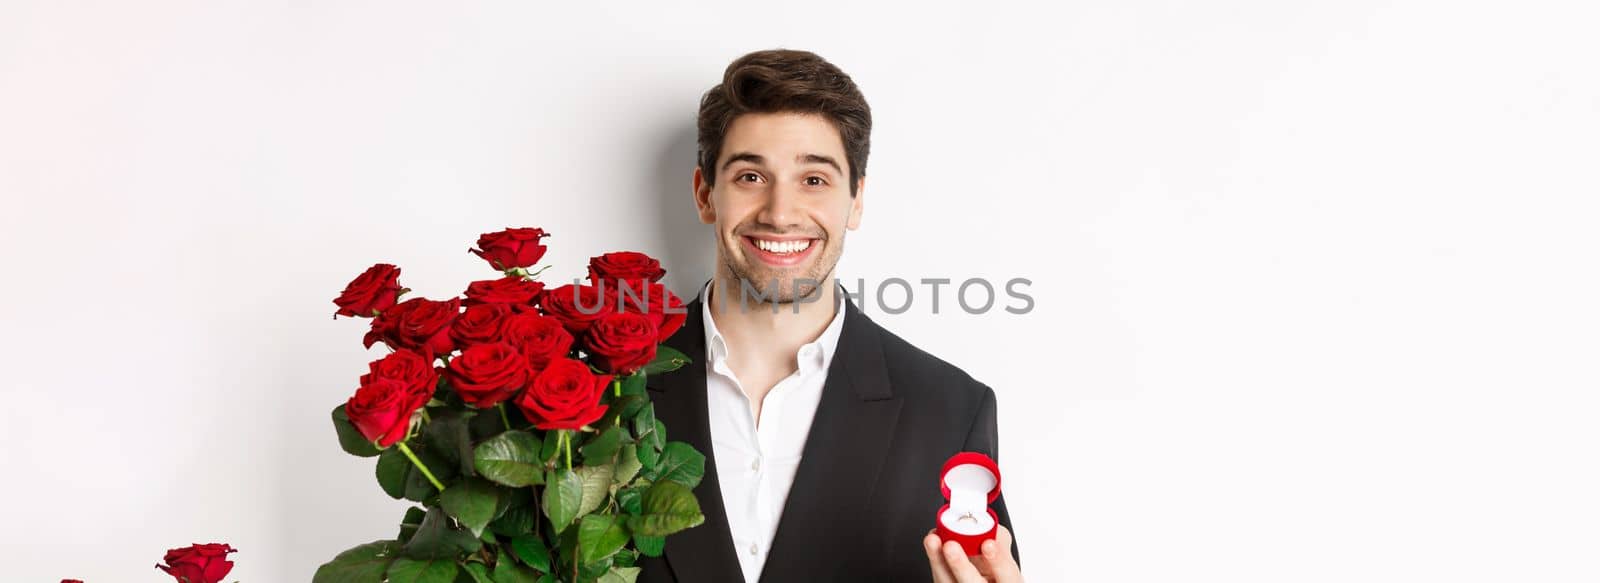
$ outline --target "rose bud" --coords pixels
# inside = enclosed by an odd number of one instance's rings
[[[594,286],[569,284],[546,290],[541,298],[540,303],[547,315],[557,318],[573,335],[579,335],[585,332],[594,321],[604,314],[613,311],[612,298],[602,293],[600,289]]]
[[[530,313],[512,315],[507,321],[503,334],[504,341],[516,348],[526,359],[531,372],[535,374],[547,366],[552,360],[568,356],[575,339],[556,318]]]
[[[547,249],[539,240],[550,235],[541,228],[508,228],[500,232],[482,234],[477,242],[479,249],[468,250],[487,261],[496,269],[502,271],[520,267],[525,268],[536,264],[543,256]]]
[[[493,407],[508,399],[528,385],[530,374],[526,358],[512,346],[504,341],[471,346],[449,361],[447,374],[451,385],[465,402],[480,409]]]
[[[506,322],[512,311],[508,304],[482,304],[469,307],[452,323],[450,334],[458,347],[465,348],[475,345],[499,341]]]
[[[655,282],[660,280],[666,273],[657,260],[643,253],[628,251],[608,253],[591,258],[588,266],[589,280],[595,284],[605,280],[609,284],[619,281],[630,281]]]
[[[381,312],[372,322],[372,328],[363,339],[364,345],[369,348],[377,341],[381,340],[395,349],[408,349],[415,350],[431,358],[438,355],[450,353],[455,347],[449,333],[452,322],[458,317],[460,310],[460,298],[453,298],[447,301],[434,301],[418,297],[399,303],[392,308]]]
[[[528,311],[534,308],[545,287],[543,283],[518,277],[505,277],[500,279],[471,282],[465,292],[464,306],[471,306],[485,304],[508,304],[517,312]]]
[[[375,313],[394,306],[402,289],[397,280],[400,269],[393,265],[380,263],[372,266],[349,283],[339,297],[332,301],[340,308],[334,316],[373,317]]]
[[[609,313],[595,322],[585,337],[585,347],[599,362],[599,368],[615,374],[630,374],[652,361],[656,355],[658,331],[650,316],[632,312]]]
[[[566,358],[554,360],[535,377],[531,385],[514,402],[534,426],[542,430],[577,429],[602,417],[608,407],[600,403],[601,395],[612,381],[612,375],[595,375],[584,362]]]
[[[155,565],[160,569],[171,575],[180,583],[220,583],[232,569],[234,563],[226,559],[226,554],[238,551],[227,544],[210,543],[193,545],[189,547],[168,550],[164,558],[165,565]]]

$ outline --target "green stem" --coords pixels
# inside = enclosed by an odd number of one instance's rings
[[[417,457],[407,445],[403,441],[396,444],[402,452],[424,475],[440,492],[444,491],[445,487]]]
[[[614,378],[612,385],[614,390],[614,394],[617,398],[621,396],[621,383],[620,379]]]
[[[496,406],[505,426],[508,431],[512,429],[509,419],[505,410],[504,402]]]
[[[567,430],[562,430],[561,439],[565,454],[566,469],[570,472],[572,468],[571,455],[571,440],[572,438],[571,431]]]

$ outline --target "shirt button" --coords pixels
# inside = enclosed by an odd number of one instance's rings
[[[758,554],[758,549],[756,544],[753,542],[749,548],[749,552],[752,556]]]
[[[752,461],[751,467],[752,471],[759,471],[760,467],[760,458],[758,457]]]

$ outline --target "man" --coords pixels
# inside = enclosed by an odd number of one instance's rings
[[[663,557],[641,560],[640,582],[1021,581],[1004,496],[990,504],[1001,524],[997,538],[970,560],[954,541],[941,541],[933,531],[935,513],[945,502],[938,485],[943,462],[959,451],[980,451],[998,459],[995,392],[957,368],[922,351],[869,320],[834,279],[846,232],[858,228],[863,206],[871,111],[850,77],[809,51],[772,50],[750,53],[729,64],[722,82],[706,93],[699,109],[699,160],[692,179],[694,201],[702,222],[715,226],[717,272],[687,307],[688,321],[667,343],[694,359],[693,365],[649,378],[656,411],[672,439],[686,441],[707,455],[705,478],[696,489],[706,522],[668,538]]]

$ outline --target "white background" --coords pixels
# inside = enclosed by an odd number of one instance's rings
[[[1043,9],[998,3],[633,5],[530,2],[7,2],[0,5],[0,353],[4,353],[0,553],[8,581],[164,581],[151,566],[167,548],[220,540],[237,546],[235,578],[248,583],[301,581],[343,548],[393,535],[405,505],[380,493],[369,461],[341,453],[327,417],[365,370],[364,321],[331,320],[333,296],[375,261],[400,264],[403,284],[436,298],[493,274],[466,251],[480,233],[518,225],[550,229],[552,275],[574,278],[590,254],[640,249],[667,259],[674,288],[690,294],[709,272],[709,235],[689,210],[696,102],[732,59],[752,49],[812,49],[845,69],[867,94],[875,119],[863,229],[849,235],[843,277],[1030,277],[1037,308],[1025,316],[917,309],[876,320],[994,387],[999,396],[1004,483],[1030,582],[1600,581],[1600,269],[1600,66],[1599,13],[1587,2],[1076,2]]]

